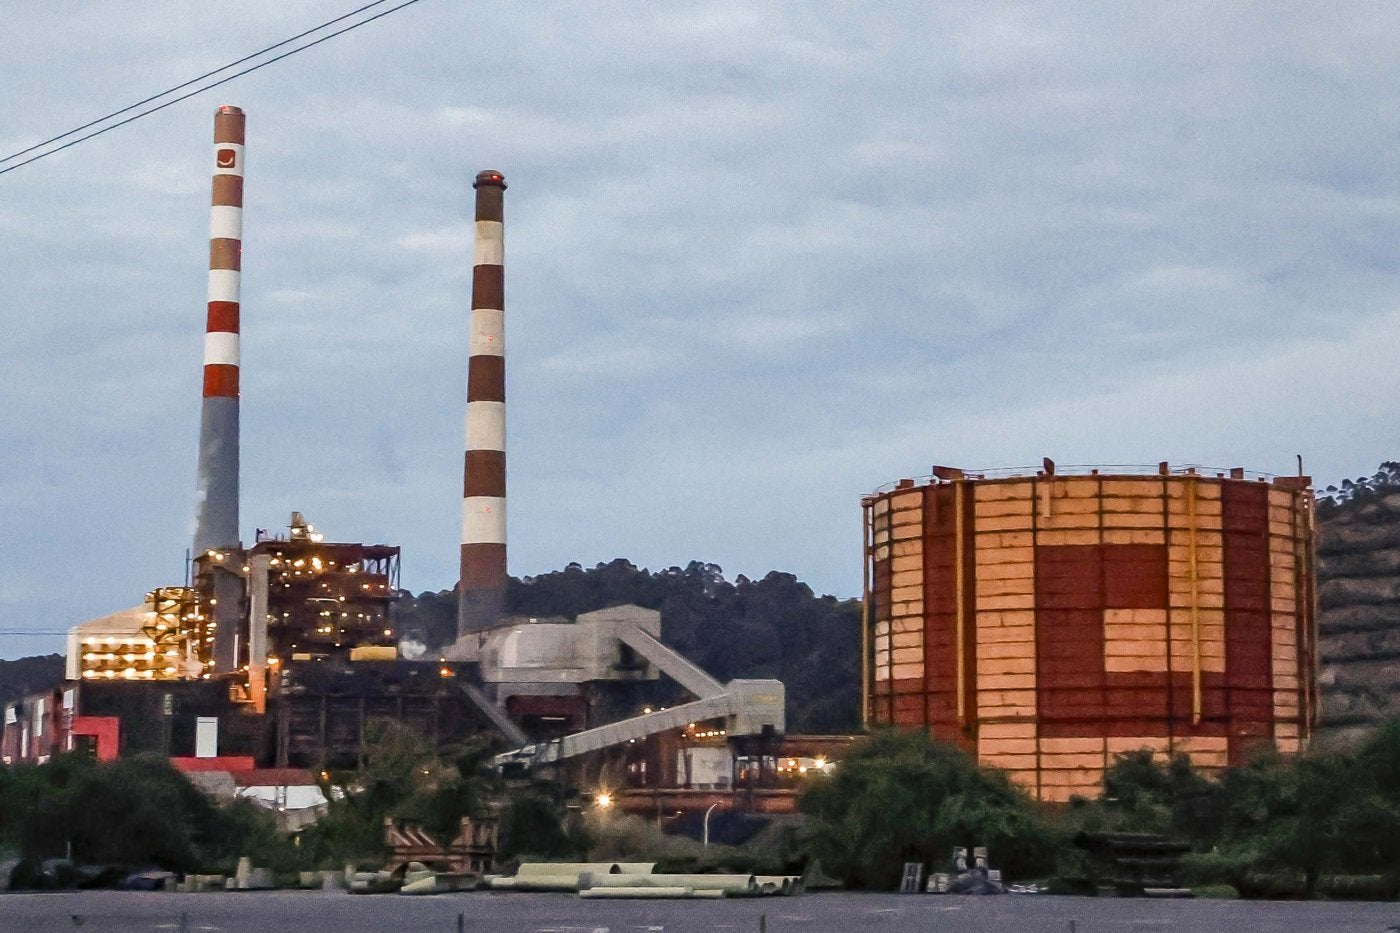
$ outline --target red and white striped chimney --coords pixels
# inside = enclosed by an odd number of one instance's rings
[[[466,440],[458,629],[459,638],[498,625],[504,612],[507,573],[506,550],[506,493],[503,246],[503,194],[507,186],[502,174],[488,169],[475,176],[475,246],[472,291],[466,425]]]
[[[239,546],[239,326],[245,119],[242,109],[223,105],[215,113],[214,148],[206,335],[204,343],[203,392],[198,473],[198,497],[194,553]]]

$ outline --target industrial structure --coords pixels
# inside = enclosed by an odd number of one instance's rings
[[[502,174],[488,169],[476,175],[474,251],[471,304],[461,542],[458,635],[461,639],[499,624],[504,613],[507,574],[506,501],[506,467],[503,196],[507,186]]]
[[[398,547],[329,541],[296,511],[283,535],[257,530],[250,546],[239,535],[239,336],[245,115],[226,105],[215,114],[214,163],[194,548],[187,581],[150,590],[144,604],[76,626],[69,634],[68,681],[60,690],[8,705],[0,755],[8,763],[81,748],[104,760],[135,753],[160,753],[190,772],[226,771],[256,780],[255,769],[356,767],[372,749],[374,720],[395,721],[442,749],[493,732],[507,750],[498,761],[505,772],[531,771],[575,787],[647,788],[643,809],[660,808],[659,790],[733,795],[744,786],[750,808],[793,809],[790,789],[759,807],[753,792],[782,783],[785,690],[776,680],[717,681],[661,642],[659,613],[633,606],[612,607],[571,619],[518,619],[505,616],[506,577],[503,216],[504,176],[493,169],[476,175],[475,256],[471,301],[457,639],[441,646],[401,637],[392,610],[398,591]],[[691,701],[652,710],[641,702],[647,686],[665,674],[693,696]],[[668,812],[689,807],[685,799],[665,799]]]
[[[1066,473],[1047,460],[1040,471],[974,474],[938,466],[924,481],[902,480],[864,498],[865,560],[864,716],[867,724],[917,728],[961,746],[1046,801],[1095,794],[1116,754],[1144,748],[1163,754],[1185,753],[1199,768],[1216,769],[1240,763],[1261,742],[1292,753],[1308,740],[1317,708],[1313,560],[1313,497],[1308,477],[1247,477],[1243,470],[1105,468]]]
[[[239,476],[240,318],[245,136],[245,114],[237,107],[221,106],[215,116],[208,282],[194,546],[195,555],[213,555],[239,546]],[[235,616],[233,606],[240,588],[230,566],[215,562],[198,578],[211,617],[202,621],[213,631],[214,662],[224,671],[236,667]]]

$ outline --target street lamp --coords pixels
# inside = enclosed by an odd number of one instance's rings
[[[719,802],[711,805],[706,811],[703,819],[702,834],[702,848],[707,848],[709,843],[709,822],[712,811],[719,806]]]

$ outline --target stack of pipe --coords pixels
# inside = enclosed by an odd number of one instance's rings
[[[578,892],[583,886],[583,881],[591,878],[624,876],[636,877],[649,875],[655,868],[655,862],[629,863],[625,862],[583,863],[521,863],[514,877],[495,877],[487,879],[487,884],[491,889],[526,891],[557,891]]]
[[[580,881],[580,895],[589,898],[608,898],[741,897],[791,895],[803,891],[801,876],[762,876],[739,874],[707,874],[699,873],[677,874],[620,874],[583,877]]]

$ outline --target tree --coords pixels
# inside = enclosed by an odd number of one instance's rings
[[[71,854],[75,862],[133,867],[155,865],[179,872],[232,862],[245,842],[253,824],[210,800],[164,759],[141,757],[99,764],[78,755],[63,755],[43,765],[17,767],[8,778],[5,796],[7,830],[27,859],[38,860]]]
[[[578,842],[566,832],[557,805],[543,793],[527,791],[512,796],[501,812],[499,830],[499,855],[504,860],[526,855],[541,858],[555,858],[579,854]]]
[[[808,816],[813,854],[821,860],[824,869],[854,887],[886,888],[898,883],[904,862],[917,861],[932,865],[945,865],[954,846],[986,846],[1009,877],[1023,877],[1051,870],[1055,840],[1039,818],[1032,801],[1001,773],[982,769],[957,748],[932,741],[924,734],[883,731],[853,750],[829,778],[820,779],[800,798],[799,809]]]
[[[302,834],[302,846],[312,863],[334,868],[349,861],[378,861],[385,855],[384,820],[390,817],[416,823],[444,843],[455,836],[462,817],[484,813],[495,790],[495,778],[486,765],[496,747],[488,742],[468,744],[443,759],[435,755],[422,735],[393,720],[373,719],[366,724],[365,746],[369,750],[361,770],[333,775],[323,771],[323,787],[330,801],[324,816]]]
[[[1179,754],[1164,762],[1146,748],[1120,755],[1106,771],[1101,802],[1105,817],[1104,828],[1122,831],[1154,833],[1188,841],[1198,848],[1209,848],[1220,837],[1222,800],[1220,786],[1195,770],[1188,756]]]

